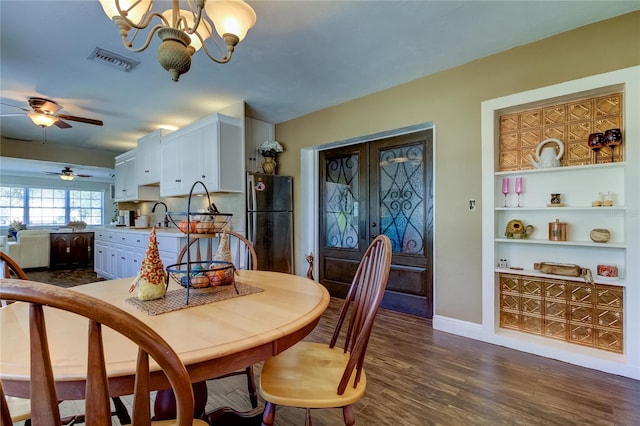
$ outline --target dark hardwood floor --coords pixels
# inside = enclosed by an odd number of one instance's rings
[[[365,363],[368,385],[366,396],[355,405],[356,424],[365,426],[454,425],[640,425],[640,381],[600,372],[433,330],[427,320],[381,309],[375,324]],[[209,394],[208,409],[226,405],[241,410],[250,410],[244,377],[235,377],[208,382]],[[307,340],[328,341],[341,301],[333,299],[320,324]],[[280,407],[277,412],[275,426],[304,425],[304,410]],[[334,426],[343,424],[340,409],[313,411],[313,426]],[[256,365],[256,375],[260,374],[260,365]],[[70,409],[77,413],[80,408],[75,406]]]
[[[381,309],[376,320],[365,365],[369,385],[364,399],[355,405],[356,425],[440,425],[640,425],[640,381],[609,374],[433,330],[428,320]],[[210,382],[210,407],[229,404],[242,409],[250,408],[244,389],[244,381],[232,383]],[[321,322],[307,340],[328,341],[341,301],[333,299]],[[304,425],[304,410],[280,407],[277,412],[275,424],[279,426]],[[312,411],[314,426],[332,426],[342,424],[341,409]]]

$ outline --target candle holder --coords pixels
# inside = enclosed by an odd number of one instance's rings
[[[615,157],[614,153],[615,147],[622,143],[622,134],[620,128],[615,128],[613,129],[609,129],[604,132],[604,141],[606,146],[610,147],[611,151],[611,162],[615,162]]]
[[[596,132],[598,133],[593,133],[589,135],[588,141],[588,145],[590,149],[594,152],[595,159],[594,164],[598,164],[598,154],[601,148],[605,146],[605,142],[604,133],[600,132]]]

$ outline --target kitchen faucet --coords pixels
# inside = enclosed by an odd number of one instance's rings
[[[156,202],[153,206],[151,212],[151,213],[155,213],[155,210],[158,205],[160,205],[164,206],[165,210],[165,215],[163,223],[164,223],[164,227],[167,228],[169,227],[168,208],[166,204],[163,202]]]

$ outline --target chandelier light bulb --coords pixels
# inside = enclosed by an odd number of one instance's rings
[[[217,32],[220,36],[224,38],[225,34],[232,34],[238,37],[238,41],[242,41],[245,37],[249,29],[255,25],[256,19],[256,15],[254,11],[248,4],[241,0],[220,0],[216,1],[207,1],[205,4],[205,9],[208,16],[213,22]]]
[[[122,16],[126,18],[136,24],[140,23],[151,7],[152,0],[99,0],[104,12],[110,20],[111,19]],[[118,12],[118,6],[124,14],[122,15]]]

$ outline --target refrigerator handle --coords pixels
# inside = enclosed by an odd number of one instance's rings
[[[256,222],[253,216],[254,206],[256,205],[256,201],[255,186],[254,177],[252,174],[248,174],[247,185],[247,209],[249,212],[247,216],[248,223],[247,224],[247,238],[255,245],[256,228]]]
[[[248,185],[247,192],[247,210],[250,211],[254,211],[256,203],[255,185],[254,176],[250,174],[248,174],[247,187]]]

